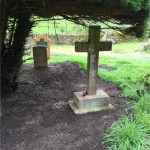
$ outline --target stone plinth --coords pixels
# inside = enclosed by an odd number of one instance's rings
[[[36,46],[38,47],[33,47],[33,53],[34,63],[34,67],[47,67],[47,52],[46,47],[42,46]]]
[[[73,101],[69,101],[69,104],[72,109],[73,110],[75,114],[84,114],[84,113],[100,111],[102,110],[109,109],[113,108],[113,107],[110,103],[110,97],[102,90],[97,90],[96,95],[90,95],[82,96],[84,92],[83,91],[79,92],[75,92],[74,95],[74,99]]]
[[[87,96],[83,95],[83,92],[75,92],[74,95],[74,100],[69,102],[69,104],[75,113],[76,114],[81,114],[91,112],[100,111],[106,109],[113,108],[113,106],[109,104],[110,98],[105,92],[101,90],[97,90],[98,68],[99,55],[99,51],[110,51],[112,48],[112,42],[104,41],[106,42],[100,42],[100,26],[90,26],[89,28],[89,32],[88,41],[86,42],[76,42],[75,45],[75,51],[78,52],[86,52],[88,53],[87,74],[87,83],[86,92]]]

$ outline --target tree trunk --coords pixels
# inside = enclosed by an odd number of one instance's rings
[[[1,31],[0,44],[1,48],[0,46],[1,52],[1,57],[4,53],[5,45],[5,39],[7,26],[8,20],[8,15],[6,5],[3,3],[2,2],[1,9],[2,13],[0,27]]]
[[[13,36],[13,41],[12,45],[8,45],[10,46],[6,48],[5,47],[3,48],[4,54],[2,58],[3,63],[2,66],[2,73],[1,77],[2,85],[2,96],[9,92],[13,91],[16,89],[17,85],[16,79],[17,79],[20,67],[22,63],[22,58],[24,51],[24,45],[26,41],[26,37],[27,37],[32,27],[33,23],[33,22],[30,21],[30,16],[32,15],[25,13],[27,14],[19,14],[19,16],[15,19],[17,19],[16,24],[16,25]]]

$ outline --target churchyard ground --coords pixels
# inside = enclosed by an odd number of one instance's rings
[[[127,117],[123,117],[118,121],[113,124],[110,130],[106,136],[105,142],[111,145],[109,149],[117,149],[122,150],[122,148],[136,149],[137,148],[142,149],[142,143],[145,149],[149,148],[149,144],[150,135],[149,137],[150,125],[150,98],[149,87],[144,86],[145,82],[150,83],[150,77],[143,77],[150,72],[150,55],[139,51],[139,46],[143,43],[137,42],[135,43],[125,43],[113,44],[113,52],[100,52],[99,61],[99,68],[98,72],[99,78],[108,81],[115,83],[122,89],[121,97],[127,97],[131,99],[132,115]],[[86,69],[87,54],[82,53],[78,54],[74,51],[74,45],[51,45],[51,58],[47,61],[50,63],[59,62],[63,62],[68,61],[76,63],[82,68]],[[142,96],[137,94],[137,90],[146,92]],[[33,59],[26,61],[26,63],[33,64]],[[117,141],[116,136],[123,139]],[[31,56],[25,56],[24,59],[25,59]],[[132,137],[130,134],[132,131]]]
[[[142,150],[142,145],[145,150],[149,149],[148,145],[150,126],[150,107],[149,94],[146,87],[143,86],[143,78],[136,82],[142,75],[149,72],[150,59],[149,54],[140,53],[130,54],[123,54],[111,52],[100,52],[99,61],[99,75],[98,86],[106,90],[112,99],[112,103],[117,109],[83,115],[75,115],[68,105],[68,100],[73,96],[73,92],[77,90],[83,90],[86,85],[85,74],[87,58],[87,54],[83,53],[76,53],[74,50],[74,46],[62,45],[51,45],[51,57],[48,61],[49,65],[48,69],[34,69],[33,65],[32,55],[24,55],[24,60],[31,57],[31,59],[25,61],[23,67],[20,72],[19,83],[19,89],[13,94],[5,99],[3,106],[6,108],[2,110],[5,118],[10,118],[5,120],[5,126],[3,126],[4,135],[6,135],[2,142],[4,149],[37,149],[45,149],[49,148],[56,149],[62,148],[63,150],[76,148],[76,149],[86,150],[91,148],[95,150],[99,149],[116,149],[120,150],[125,149],[137,149]],[[141,95],[144,89],[145,95],[141,97],[137,95],[136,91],[140,86]],[[78,64],[84,70],[78,68]],[[145,75],[144,79],[148,79]]]
[[[2,36],[1,40],[2,50],[2,91],[6,91],[1,101],[2,107],[0,113],[2,124],[1,128],[2,142],[1,140],[2,149],[7,150],[37,150],[54,149],[71,150],[75,149],[80,150],[96,149],[107,150],[150,150],[150,56],[149,19],[149,1],[144,1],[140,3],[139,0],[135,2],[123,0],[118,3],[115,0],[109,3],[98,0],[96,1],[87,1],[87,3],[66,1],[66,3],[46,1],[34,3],[31,1],[25,3],[20,0],[16,8],[15,1],[11,2],[6,1],[2,2],[2,27]],[[67,104],[74,99],[73,93],[76,91],[82,91],[81,98],[89,102],[86,106],[78,104],[79,99],[74,101],[79,110],[86,107],[89,108],[97,108],[99,103],[94,102],[100,98],[95,99],[96,93],[96,87],[106,92],[110,98],[107,104],[112,105],[111,109],[103,110],[99,112],[76,115]],[[97,30],[92,27],[89,31],[88,45],[84,43],[78,47],[80,51],[88,49],[88,63],[87,60],[87,55],[73,52],[77,47],[76,41],[83,41],[87,38],[88,30],[85,26],[89,24],[100,26],[101,30]],[[34,51],[37,47],[33,49],[32,39],[40,35],[44,34],[51,39],[51,55],[50,60],[48,54],[48,43],[42,38],[33,45],[43,47],[38,51]],[[105,41],[112,41],[113,45],[113,52],[98,52],[99,49],[108,50],[108,46]],[[39,57],[43,59],[44,67],[38,68],[36,61]],[[26,48],[28,53],[24,54],[25,39],[31,49]],[[65,45],[53,45],[53,43],[62,44],[74,44],[69,47]],[[62,19],[64,18],[78,24],[82,24],[83,26],[71,23]],[[95,100],[91,102],[88,96],[93,96]],[[143,33],[146,39],[136,39],[142,37]],[[57,16],[58,12],[63,18]],[[34,66],[33,63],[33,53],[34,55]],[[104,42],[99,44],[99,40]],[[40,66],[43,61],[39,61]],[[146,42],[147,46],[143,46]],[[102,98],[103,94],[99,96]],[[36,17],[40,16],[45,18]],[[50,7],[53,7],[48,11]]]

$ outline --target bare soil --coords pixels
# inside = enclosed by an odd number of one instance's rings
[[[111,124],[121,116],[126,113],[126,109],[129,103],[127,99],[119,97],[121,91],[116,85],[99,79],[98,82],[98,89],[103,89],[111,98],[111,104],[113,104],[115,108],[114,110],[107,110],[99,112],[80,115],[75,115],[69,106],[68,103],[69,100],[73,99],[73,92],[85,90],[86,86],[86,72],[80,68],[75,64],[67,62],[60,63],[52,64],[48,65],[48,68],[35,69],[32,65],[23,65],[20,73],[19,82],[19,86],[18,90],[14,93],[7,96],[2,99],[1,131],[1,142],[2,150],[92,150],[90,149],[98,150],[96,149],[104,150],[108,148],[102,146],[101,141],[104,135],[108,130]]]

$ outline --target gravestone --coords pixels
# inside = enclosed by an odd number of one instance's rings
[[[89,33],[88,42],[75,42],[75,51],[78,52],[88,52],[87,75],[87,82],[86,93],[85,91],[77,92],[74,93],[74,99],[73,101],[69,101],[69,104],[73,111],[77,114],[81,114],[90,112],[101,111],[101,110],[113,108],[113,107],[110,103],[110,97],[102,90],[97,90],[98,66],[99,55],[99,51],[110,51],[112,48],[112,42],[100,42],[100,26],[90,26],[89,29]]]
[[[41,36],[36,36],[38,37],[34,38],[34,46],[45,46],[47,51],[47,58],[50,58],[50,39],[43,35],[39,35]]]
[[[47,55],[46,46],[35,46],[37,47],[33,47],[33,51],[34,65],[35,68],[40,67],[47,67]]]

